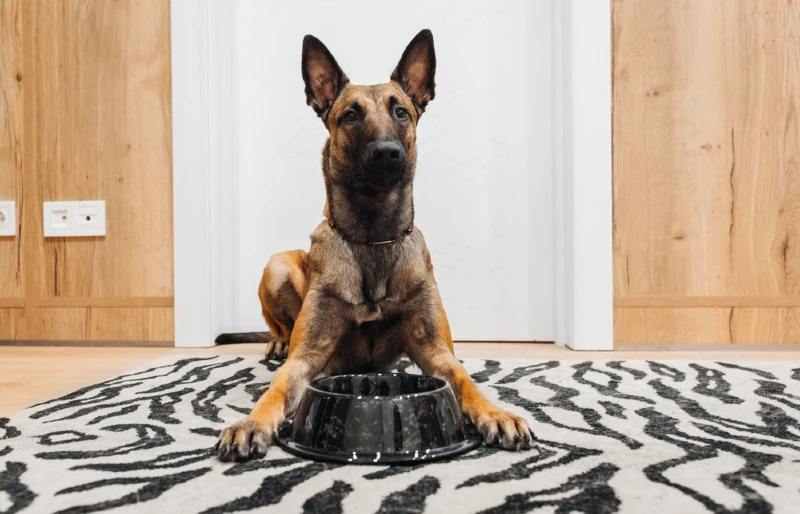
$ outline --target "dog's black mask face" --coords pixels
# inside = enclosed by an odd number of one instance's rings
[[[325,46],[313,36],[306,36],[303,43],[302,66],[307,102],[325,123],[330,135],[324,154],[326,179],[360,189],[387,190],[412,180],[416,161],[416,126],[428,102],[434,98],[435,56],[432,35],[429,30],[422,30],[409,44],[388,83],[370,86],[352,85]]]

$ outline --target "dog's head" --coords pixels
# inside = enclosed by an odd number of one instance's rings
[[[330,52],[321,41],[309,35],[304,38],[302,56],[302,72],[307,102],[324,122],[330,135],[324,154],[326,179],[356,188],[390,189],[413,178],[416,159],[416,126],[426,106],[434,97],[435,54],[432,33],[424,29],[407,46],[388,83],[370,86],[352,85]]]

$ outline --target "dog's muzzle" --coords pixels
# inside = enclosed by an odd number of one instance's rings
[[[371,143],[367,146],[362,158],[362,168],[364,171],[364,179],[372,185],[380,187],[388,187],[396,184],[401,178],[406,166],[407,158],[407,154],[405,150],[399,143],[392,141],[380,141]]]

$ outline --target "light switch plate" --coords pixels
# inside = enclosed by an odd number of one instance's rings
[[[106,236],[106,216],[105,201],[76,201],[74,202],[45,202],[43,207],[44,237],[83,237]]]
[[[16,232],[15,203],[14,201],[0,201],[0,237],[15,236]]]

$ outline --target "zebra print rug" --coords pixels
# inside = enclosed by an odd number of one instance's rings
[[[531,420],[540,450],[516,454],[482,447],[452,461],[414,466],[347,466],[302,460],[273,447],[265,460],[231,464],[218,462],[209,453],[221,428],[243,416],[266,389],[277,365],[252,356],[168,357],[139,369],[0,419],[0,513],[43,513],[130,512],[221,513],[249,511],[299,513],[333,513],[468,512],[505,513],[534,511],[603,513],[618,512],[800,512],[800,362],[757,362],[464,360],[466,367],[490,399]]]

